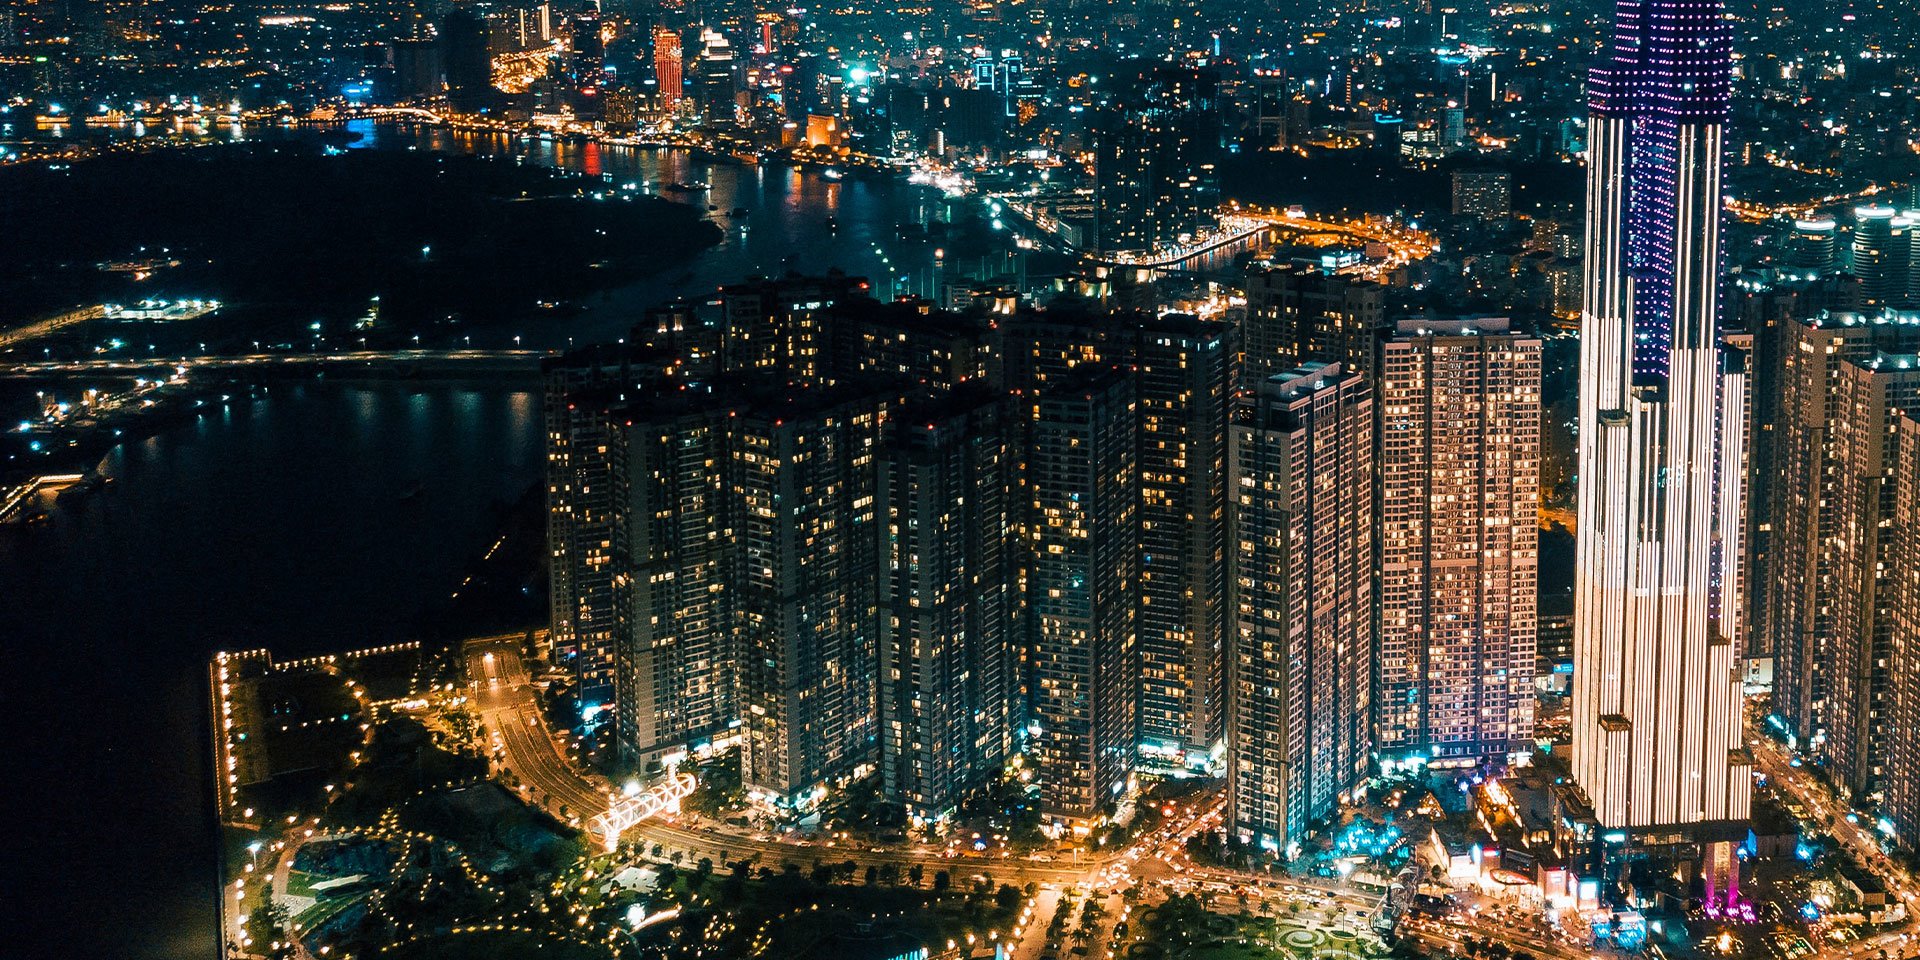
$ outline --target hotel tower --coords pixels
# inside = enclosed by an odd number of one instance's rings
[[[1589,76],[1590,122],[1578,465],[1579,496],[1574,666],[1573,773],[1599,825],[1618,834],[1669,835],[1701,825],[1743,820],[1749,816],[1751,760],[1743,748],[1737,578],[1742,498],[1744,356],[1719,347],[1723,127],[1729,110],[1731,37],[1718,0],[1618,0],[1613,40]]]

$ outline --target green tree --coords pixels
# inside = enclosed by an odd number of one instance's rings
[[[1022,896],[1020,890],[1011,885],[1003,884],[997,890],[994,898],[995,904],[1002,912],[1011,913],[1019,906]]]

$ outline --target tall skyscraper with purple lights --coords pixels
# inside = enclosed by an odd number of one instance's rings
[[[1579,436],[1573,775],[1600,826],[1631,831],[1743,820],[1749,816],[1751,760],[1743,748],[1737,576],[1743,490],[1740,463],[1744,362],[1719,347],[1723,127],[1729,111],[1731,34],[1719,0],[1618,0],[1613,41],[1590,76],[1590,141]]]

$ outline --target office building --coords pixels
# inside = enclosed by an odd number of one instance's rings
[[[881,452],[878,514],[885,525],[880,628],[879,710],[883,795],[902,803],[917,822],[942,817],[967,795],[997,778],[1012,753],[1014,729],[1019,722],[1021,627],[1014,552],[1021,547],[1014,479],[1016,450],[1009,421],[1013,407],[985,389],[912,404],[890,425],[890,441]]]
[[[1696,0],[1619,0],[1611,38],[1589,76],[1590,138],[1580,390],[1572,774],[1598,825],[1610,832],[1691,831],[1698,825],[1745,820],[1749,816],[1751,759],[1743,747],[1741,656],[1715,605],[1716,583],[1733,571],[1743,506],[1741,474],[1722,465],[1740,462],[1745,368],[1730,370],[1719,343],[1723,130],[1729,110],[1731,36],[1721,3]],[[1710,877],[1707,900],[1727,895],[1730,877]]]
[[[442,64],[442,44],[429,40],[404,39],[392,41],[389,46],[392,69],[392,81],[383,99],[390,102],[401,102],[438,97],[445,92],[445,79]]]
[[[1854,208],[1854,229],[1851,249],[1852,271],[1861,280],[1866,307],[1886,306],[1897,302],[1905,292],[1897,269],[1899,258],[1894,247],[1897,211],[1889,206],[1866,205]]]
[[[1796,220],[1788,240],[1788,247],[1784,260],[1786,266],[1796,273],[1817,276],[1830,273],[1838,267],[1836,233],[1837,223],[1829,218]]]
[[[602,117],[605,128],[612,132],[630,133],[636,129],[643,115],[650,113],[650,103],[644,98],[647,94],[633,88],[621,87],[606,91],[602,99]]]
[[[1136,753],[1139,674],[1136,615],[1139,574],[1138,481],[1134,387],[1130,376],[1107,365],[1088,364],[1047,382],[1027,403],[1028,566],[1026,588],[1031,680],[1029,746],[1044,812],[1062,821],[1086,824],[1106,814],[1130,787]]]
[[[1501,170],[1463,170],[1452,173],[1452,214],[1470,216],[1485,220],[1505,219],[1511,212],[1511,175]]]
[[[730,44],[724,36],[710,29],[703,29],[700,36],[701,49],[696,80],[696,104],[704,121],[711,125],[731,125],[737,120],[738,64]]]
[[[484,20],[473,12],[463,9],[454,9],[441,21],[438,38],[441,65],[445,79],[448,103],[456,111],[462,113],[481,113],[493,106],[496,98],[492,82],[492,64],[488,43],[488,29]]]
[[[1227,829],[1241,842],[1271,851],[1293,853],[1314,824],[1325,820],[1371,768],[1370,661],[1372,657],[1374,400],[1366,378],[1334,364],[1310,363],[1262,383],[1255,395],[1238,403],[1230,431],[1232,637],[1231,642]]]
[[[570,27],[569,60],[577,87],[583,90],[599,86],[605,79],[606,56],[601,17],[596,10],[587,10],[574,14]]]
[[[1536,659],[1541,440],[1542,340],[1513,330],[1504,317],[1451,322],[1404,319],[1383,346],[1376,381],[1379,420],[1379,626],[1375,692],[1376,748],[1384,759],[1465,766],[1523,760],[1533,750],[1534,684]]]
[[[664,112],[671,114],[675,111],[684,95],[683,50],[682,40],[678,32],[665,26],[655,26],[652,31],[654,72]]]
[[[1205,760],[1224,735],[1224,690],[1226,503],[1226,425],[1234,382],[1234,342],[1229,325],[1173,314],[1141,322],[1133,349],[1139,422],[1140,562],[1138,640],[1142,672],[1139,723],[1142,749],[1169,765],[1193,765]]]

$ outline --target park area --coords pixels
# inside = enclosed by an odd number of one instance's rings
[[[1333,927],[1319,925],[1308,919],[1238,916],[1207,912],[1194,897],[1176,897],[1163,904],[1140,911],[1143,939],[1127,949],[1128,960],[1367,960],[1390,953],[1375,937]]]

